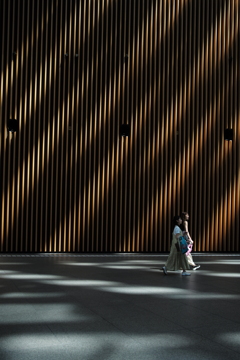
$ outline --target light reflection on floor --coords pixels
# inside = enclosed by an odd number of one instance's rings
[[[131,342],[134,350],[138,352],[144,349],[146,352],[146,343],[148,348],[159,348],[159,346],[166,348],[173,348],[184,347],[189,345],[189,339],[185,336],[178,334],[170,335],[172,334],[163,334],[159,337],[160,336],[151,336],[147,334],[141,337],[133,336],[131,338]],[[31,343],[33,348],[41,350],[43,341],[47,350],[47,348],[51,349],[54,344],[52,337],[46,341],[45,337],[40,335],[36,336],[29,334],[28,333],[28,337],[22,336],[13,336],[10,338],[6,337],[3,341],[5,341],[5,345],[9,351],[13,348],[19,351],[23,350]],[[117,335],[112,334],[107,338],[99,332],[90,338],[86,335],[81,335],[81,339],[78,335],[71,334],[71,343],[75,345],[75,349],[79,349],[79,340],[84,347],[84,343],[88,343],[88,346],[95,347],[97,344],[107,342],[111,343],[118,344],[118,349],[124,348],[126,340],[119,339]],[[67,342],[65,336],[59,336],[59,343]]]
[[[27,292],[29,293],[23,292],[25,293],[17,292],[16,293],[12,292],[14,293],[10,293],[2,294],[0,295],[0,299],[32,299],[52,297],[50,298],[59,297],[60,297],[64,295],[64,293],[52,293],[34,292]]]
[[[17,256],[9,263],[9,257],[1,255],[0,287],[0,360],[48,360],[52,359],[77,360],[81,359],[92,360],[96,359],[113,360],[155,360],[200,359],[239,359],[240,353],[239,331],[240,325],[240,313],[239,309],[240,289],[238,266],[240,261],[237,256],[194,256],[195,261],[201,264],[201,268],[188,277],[182,277],[180,272],[169,272],[169,276],[164,276],[161,270],[162,264],[166,261],[167,255],[153,256],[149,255],[113,256],[65,256]]]
[[[240,347],[240,331],[238,332],[226,332],[223,334],[219,336],[219,340],[225,343],[227,343],[231,346],[232,345],[236,345]]]

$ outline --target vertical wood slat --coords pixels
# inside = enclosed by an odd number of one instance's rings
[[[95,1],[64,0],[40,2],[4,0],[1,4],[1,51],[0,108],[1,134],[0,150],[1,170],[1,252],[70,251],[93,252],[168,251],[171,239],[171,218],[177,212],[188,210],[190,214],[190,227],[197,251],[239,251],[238,237],[239,233],[239,145],[240,127],[238,123],[239,113],[239,49],[238,45],[239,25],[238,14],[240,1],[195,1],[185,0],[161,1],[135,0],[116,2],[111,0]],[[7,133],[6,126],[8,118],[17,118],[19,128],[16,134]],[[130,138],[121,138],[118,131],[121,123],[130,124]],[[223,132],[226,127],[234,129],[234,142],[223,141]]]
[[[235,75],[238,74],[238,62],[234,61],[233,73],[234,91],[234,120],[233,127],[235,128],[234,141],[236,142],[239,136],[239,130],[240,126],[238,119],[238,111],[237,111],[239,91],[237,84],[235,80]],[[238,29],[239,25],[238,8],[238,2],[235,0],[233,9],[234,15],[234,25],[235,23],[234,32],[234,37],[233,58],[237,60],[239,51],[238,40]],[[240,184],[239,179],[239,169],[238,165],[239,159],[239,152],[235,152],[235,160],[234,164],[235,170],[235,209],[234,213],[237,214],[239,213],[239,195],[240,197],[239,188]],[[235,239],[239,239],[239,228],[235,226]],[[236,244],[235,250],[239,252],[239,241]],[[239,150],[239,144],[238,147]]]
[[[1,102],[0,107],[1,122],[2,124],[2,119],[6,116],[4,113],[3,106],[5,98],[3,95],[4,91],[5,91],[4,86],[4,80],[6,79],[6,75],[8,75],[4,72],[8,70],[6,69],[5,71],[5,57],[3,56],[4,52],[4,48],[5,44],[3,40],[6,37],[5,32],[5,17],[6,15],[5,2],[1,4],[1,13],[5,15],[4,16],[1,22],[2,26],[1,31],[2,35],[1,44],[2,42],[1,53],[2,53],[1,60],[1,80],[0,78],[1,84]],[[5,220],[5,197],[3,192],[2,191],[1,198],[1,210],[2,208],[1,215],[1,251],[3,251],[4,245],[4,241],[5,231],[6,231],[4,222]],[[4,160],[5,152],[5,133],[6,132],[1,129],[1,136],[0,151],[1,167],[1,171],[3,175],[5,172],[5,158]],[[2,188],[5,188],[5,179],[3,176],[1,180]],[[5,73],[5,76],[2,75]]]
[[[8,107],[9,99],[11,104],[11,84],[10,86],[11,80],[11,66],[9,66],[7,71],[6,78],[6,91],[9,92],[8,97],[6,103],[5,112],[5,116],[8,110]],[[10,189],[8,185],[8,189],[6,195],[6,223],[7,233],[9,237],[10,221],[9,215],[10,205]],[[6,49],[8,54],[11,50],[10,51],[11,47],[10,22],[9,24],[10,16],[10,12],[12,11],[11,7],[8,11],[7,18],[6,16],[7,20],[8,27],[6,32],[7,34],[7,47]],[[7,173],[7,177],[9,180],[10,174],[10,166],[6,168],[7,163],[9,163],[10,159],[10,153],[11,149],[8,141],[8,145],[6,142],[6,156],[4,156],[4,160],[5,168]],[[7,244],[7,248],[9,249],[9,244]]]

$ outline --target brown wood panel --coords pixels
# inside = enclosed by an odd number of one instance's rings
[[[152,0],[103,0],[99,1],[63,0],[52,1],[2,0],[0,4],[0,126],[1,252],[164,252],[170,250],[172,217],[182,211],[190,211],[189,225],[197,251],[239,251],[239,230],[240,186],[239,182],[240,138],[239,111],[240,98],[239,79],[239,15],[240,1],[216,0]],[[16,133],[7,132],[7,121],[11,118],[17,119],[18,129]],[[120,137],[120,124],[129,124],[130,137]],[[224,141],[225,128],[233,128],[233,141]]]

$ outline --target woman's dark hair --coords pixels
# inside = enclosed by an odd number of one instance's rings
[[[188,215],[188,212],[182,212],[181,215],[182,220],[185,221],[186,219],[186,215]]]
[[[173,228],[177,225],[178,227],[177,220],[180,220],[178,219],[182,217],[179,215],[175,215],[173,218]]]
[[[186,215],[188,215],[188,212],[182,212],[181,214],[182,224],[180,226],[181,230],[183,231],[187,230],[185,228],[185,224],[184,224],[187,220],[186,219]]]

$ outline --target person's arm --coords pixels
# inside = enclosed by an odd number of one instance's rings
[[[188,238],[188,241],[191,243],[189,244],[193,244],[193,241],[188,230],[188,222],[186,221],[184,222],[185,230],[185,234]]]
[[[176,227],[174,232],[174,236],[175,235],[177,239],[181,236],[181,229],[178,227]]]

